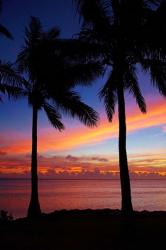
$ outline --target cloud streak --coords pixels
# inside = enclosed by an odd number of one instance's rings
[[[93,145],[118,136],[118,120],[115,118],[112,124],[107,122],[106,118],[102,118],[100,123],[98,127],[92,129],[80,126],[75,127],[65,130],[62,134],[52,128],[48,128],[39,130],[39,136],[38,149],[40,153],[46,153],[50,151],[57,152],[61,152],[67,150],[81,147],[87,145]],[[160,126],[165,129],[166,121],[166,105],[165,100],[156,101],[150,105],[149,110],[147,114],[142,114],[138,111],[131,110],[127,115],[127,127],[128,133],[132,133],[138,131],[142,129],[146,129],[151,127]],[[7,130],[3,135],[0,135],[1,141],[1,146],[0,150],[9,154],[14,154],[29,153],[31,148],[31,137],[14,131],[12,137],[12,130],[9,134]],[[16,139],[10,140],[9,136]]]
[[[119,172],[118,163],[118,155],[106,156],[81,156],[77,157],[72,155],[64,156],[56,156],[48,157],[41,155],[39,157],[39,166],[38,170],[40,175],[43,177],[50,178],[52,173],[52,179],[56,175],[63,177],[64,175],[75,176],[85,176],[89,178],[88,175],[92,176],[92,174],[97,172],[100,176],[110,174],[108,173],[114,174]],[[162,176],[166,176],[166,159],[164,154],[157,154],[153,155],[149,154],[144,155],[140,154],[129,154],[129,160],[130,172],[133,174],[156,174]],[[12,177],[12,176],[21,175],[25,177],[29,176],[30,170],[30,158],[25,155],[11,156],[7,155],[0,158],[0,177],[3,177],[5,175]]]

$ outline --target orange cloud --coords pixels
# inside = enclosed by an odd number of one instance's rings
[[[92,145],[118,136],[118,121],[116,117],[112,123],[108,123],[107,118],[102,118],[98,127],[92,129],[81,126],[68,129],[61,133],[54,129],[50,128],[43,129],[39,131],[38,142],[38,151],[41,153],[52,151],[61,151],[77,148],[88,144]],[[166,103],[164,100],[155,101],[149,105],[148,114],[143,114],[138,111],[132,110],[127,113],[127,129],[128,133],[134,132],[143,129],[155,126],[161,126],[165,127],[166,121]],[[25,138],[24,135],[19,134],[15,133],[15,140],[4,139],[6,137],[7,139],[8,133],[1,136],[3,140],[0,141],[5,141],[4,146],[1,143],[1,151],[12,154],[25,153],[30,152],[31,146],[31,136]]]
[[[78,156],[80,157],[72,156],[56,156],[48,157],[39,155],[39,166],[38,171],[42,178],[44,176],[47,178],[54,178],[58,176],[60,178],[69,178],[75,176],[83,178],[102,177],[110,177],[110,175],[108,174],[115,175],[119,174],[118,159],[118,155],[106,156]],[[162,176],[166,176],[166,161],[165,154],[152,154],[129,154],[129,162],[130,170],[131,174],[142,175],[142,174],[147,175],[152,177],[153,174]],[[22,175],[20,176],[24,177],[30,176],[30,157],[25,155],[21,155],[15,156],[4,155],[0,160],[0,177],[4,176],[4,175],[12,177]]]

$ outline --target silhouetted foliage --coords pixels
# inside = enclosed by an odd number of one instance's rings
[[[13,97],[16,98],[23,94],[22,91],[22,87],[25,83],[24,79],[20,76],[16,69],[13,67],[11,63],[1,62],[1,59],[0,61],[0,93],[3,93],[1,94],[5,95],[7,94],[9,98]],[[0,35],[3,35],[7,37],[8,38],[12,38],[12,36],[8,30],[3,26],[0,23]],[[0,1],[0,12],[2,9],[2,1]],[[0,96],[0,101],[2,101],[2,96]]]
[[[9,63],[1,63],[0,61],[0,93],[2,93],[2,95],[7,95],[10,100],[11,97],[15,99],[19,97],[24,95],[23,88],[24,85],[26,85],[26,83],[25,79],[21,77],[18,71]],[[0,101],[2,101],[2,96],[0,96]]]
[[[67,49],[68,43],[69,41],[69,49],[72,43],[72,40],[59,39],[59,29],[55,27],[46,32],[43,31],[40,21],[33,16],[29,25],[25,31],[25,43],[23,48],[17,58],[18,69],[23,73],[27,74],[29,83],[25,89],[25,94],[28,98],[28,101],[33,110],[32,135],[32,162],[31,166],[32,180],[32,188],[31,199],[28,211],[28,217],[34,218],[38,216],[41,212],[38,197],[37,159],[37,118],[39,110],[44,110],[51,124],[61,132],[64,128],[62,121],[62,114],[66,114],[78,119],[86,125],[92,127],[96,125],[98,118],[97,112],[81,101],[79,94],[73,90],[73,87],[78,84],[82,84],[89,85],[91,80],[94,80],[102,71],[102,66],[98,63],[92,62],[88,59],[80,62],[80,58],[79,54],[71,56]]]
[[[4,210],[0,210],[0,223],[9,222],[13,220],[13,216],[8,214],[8,212]]]
[[[137,74],[137,67],[139,64],[143,71],[148,72],[151,76],[153,85],[157,87],[162,95],[166,96],[166,71],[165,56],[164,52],[165,48],[165,44],[155,38],[154,37],[159,29],[159,24],[161,24],[165,34],[165,6],[165,2],[156,0],[152,1],[138,0],[123,0],[119,1],[115,0],[75,0],[78,11],[81,17],[82,27],[80,34],[80,39],[88,44],[98,46],[99,51],[94,55],[94,59],[100,60],[107,68],[106,72],[109,72],[109,76],[104,86],[99,93],[99,97],[103,99],[108,119],[111,123],[115,110],[116,103],[118,103],[119,121],[119,158],[122,198],[122,210],[127,213],[132,212],[132,208],[130,184],[128,166],[126,147],[126,123],[125,106],[124,91],[128,90],[134,97],[141,111],[144,113],[146,112],[146,106],[145,101],[140,89]],[[153,32],[153,24],[156,24],[155,32]]]

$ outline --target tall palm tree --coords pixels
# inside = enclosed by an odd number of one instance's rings
[[[27,95],[29,103],[32,108],[33,117],[32,120],[32,144],[31,173],[32,177],[31,186],[31,198],[28,210],[28,217],[34,218],[40,215],[41,211],[38,196],[37,156],[37,119],[39,110],[44,110],[51,124],[60,131],[64,129],[64,126],[61,119],[62,119],[61,112],[77,118],[86,125],[91,127],[96,125],[98,117],[96,112],[86,104],[82,102],[78,94],[74,91],[72,89],[76,84],[85,82],[86,84],[95,77],[95,72],[99,73],[99,65],[92,64],[73,62],[75,61],[59,49],[62,42],[62,49],[64,45],[64,40],[59,39],[59,29],[54,28],[45,33],[40,22],[37,18],[32,17],[30,23],[25,32],[25,44],[17,59],[17,63],[19,70],[27,75],[29,84],[25,87],[25,95]],[[84,75],[86,71],[88,75]],[[67,45],[66,40],[65,43]]]
[[[149,72],[152,78],[152,82],[159,90],[162,95],[166,96],[166,70],[164,57],[159,56],[159,47],[156,47],[152,42],[154,38],[152,36],[152,21],[154,18],[157,8],[161,1],[153,0],[149,1],[139,0],[134,1],[130,0],[76,0],[76,2],[79,14],[83,17],[82,25],[82,29],[80,34],[80,38],[88,43],[99,45],[103,55],[99,57],[107,68],[107,74],[109,71],[109,76],[104,86],[98,95],[104,100],[105,109],[109,120],[111,123],[115,110],[116,103],[118,103],[119,125],[119,159],[120,175],[122,199],[122,211],[125,213],[132,213],[133,209],[131,197],[131,193],[129,173],[126,146],[126,123],[125,100],[124,93],[126,89],[133,95],[141,111],[144,113],[146,112],[146,106],[145,101],[140,89],[137,74],[137,66],[140,65],[144,71]],[[147,34],[151,34],[151,41]]]

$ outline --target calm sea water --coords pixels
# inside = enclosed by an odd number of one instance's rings
[[[113,209],[120,208],[120,184],[118,180],[39,180],[39,194],[42,211],[47,212],[63,209],[83,209],[90,208],[94,209],[111,208]],[[133,205],[135,210],[147,210],[151,211],[156,210],[166,210],[166,180],[135,180],[131,182],[132,188]],[[30,180],[0,180],[0,209],[4,209],[8,211],[16,218],[25,216],[30,196]]]

